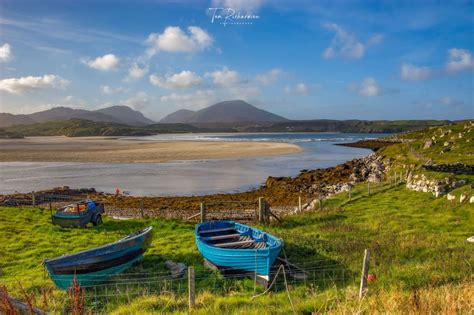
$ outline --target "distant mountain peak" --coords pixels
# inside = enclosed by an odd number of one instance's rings
[[[208,107],[195,112],[190,110],[180,110],[173,113],[160,120],[161,123],[231,123],[254,122],[280,122],[287,121],[287,119],[267,111],[258,108],[242,100],[231,100],[217,103]]]
[[[65,120],[76,119],[88,120],[96,122],[111,122],[138,126],[147,125],[155,123],[154,121],[145,117],[142,113],[124,105],[116,105],[93,111],[82,109],[75,109],[63,106],[55,107],[47,110],[26,115],[0,114],[0,128],[5,127],[22,124],[31,124],[45,122]]]

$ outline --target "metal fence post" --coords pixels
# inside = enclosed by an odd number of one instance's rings
[[[206,206],[204,202],[200,203],[200,211],[201,223],[205,222],[206,220]]]
[[[188,267],[188,285],[189,305],[189,310],[192,310],[195,306],[195,273],[194,268],[195,267],[192,266]]]
[[[366,249],[365,249],[364,253],[364,257],[362,269],[360,284],[359,297],[359,299],[362,299],[365,293],[366,286],[367,282],[367,277],[369,269],[370,254],[370,250]]]

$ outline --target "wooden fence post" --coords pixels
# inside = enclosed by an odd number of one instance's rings
[[[302,199],[300,195],[298,198],[298,208],[299,212],[302,212]]]
[[[35,193],[36,192],[32,191],[32,205],[35,206],[36,206],[36,198]]]
[[[323,210],[323,199],[321,195],[320,194],[318,198],[319,202],[319,209],[322,210]]]
[[[359,299],[362,299],[365,293],[366,286],[367,282],[367,278],[369,269],[370,253],[370,250],[366,249],[365,248],[364,254],[364,258],[363,262],[361,278],[360,285],[359,295]]]
[[[144,218],[144,202],[143,197],[141,200],[140,198],[140,203],[141,217]]]
[[[261,223],[265,223],[265,203],[263,197],[259,197],[258,201],[259,209],[259,222]]]
[[[200,205],[200,211],[201,223],[205,222],[206,220],[206,206],[204,202],[203,201]]]
[[[195,267],[192,266],[188,267],[188,286],[189,306],[189,310],[192,310],[195,306],[195,273],[194,268]]]

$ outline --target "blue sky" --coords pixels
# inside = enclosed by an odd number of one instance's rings
[[[293,119],[459,119],[474,118],[474,1],[430,2],[426,1],[308,1],[222,0],[200,1],[41,1],[0,0],[0,112],[29,113],[58,106],[93,109],[119,104],[128,105],[155,119],[182,108],[199,109],[223,100],[243,99],[259,107]],[[241,17],[228,17],[233,12],[240,13]]]

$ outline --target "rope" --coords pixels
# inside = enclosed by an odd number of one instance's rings
[[[273,280],[268,288],[263,292],[257,295],[252,296],[251,300],[252,299],[254,299],[267,293],[268,293],[275,283],[279,273],[283,266],[284,265],[280,265],[280,266],[277,271]]]
[[[296,312],[292,301],[291,298],[289,291],[286,275],[286,274],[285,270],[283,273],[285,285],[286,290],[288,298],[289,301],[292,308],[294,314],[296,314]],[[281,266],[283,266],[282,264]]]

